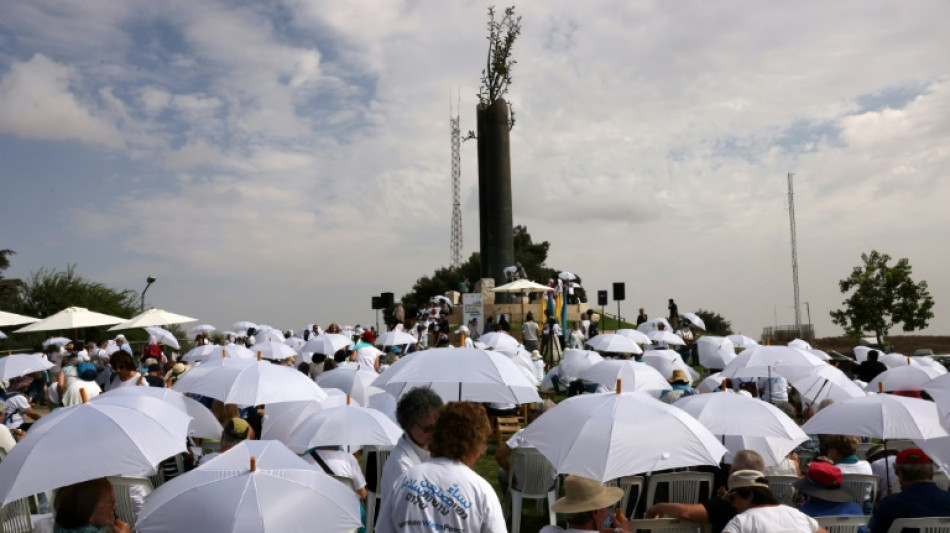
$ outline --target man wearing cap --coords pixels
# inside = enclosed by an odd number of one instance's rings
[[[733,533],[748,533],[788,531],[818,533],[828,533],[825,529],[820,527],[815,519],[794,508],[780,504],[769,488],[766,478],[760,471],[750,470],[742,470],[731,473],[728,482],[728,491],[725,496],[732,504],[738,513],[724,528],[722,532]]]
[[[794,482],[793,486],[802,494],[806,496],[807,500],[798,510],[812,517],[837,516],[845,515],[850,516],[864,516],[862,507],[854,502],[849,492],[843,488],[841,470],[837,467],[826,462],[815,461],[809,465],[807,475]],[[859,528],[859,533],[866,533],[866,527]]]
[[[902,450],[897,456],[895,461],[897,474],[902,488],[901,492],[882,498],[875,508],[869,526],[871,533],[886,533],[896,519],[903,518],[943,517],[950,516],[950,492],[941,490],[933,481],[933,465],[931,460],[920,448]]]
[[[606,487],[598,481],[574,475],[568,475],[564,484],[565,496],[559,499],[552,505],[552,509],[561,515],[562,520],[567,522],[569,528],[565,529],[552,525],[545,526],[539,533],[549,533],[595,531],[612,528],[617,533],[626,530],[628,522],[622,512],[612,514],[612,508],[619,502],[623,495],[623,489],[616,487]]]

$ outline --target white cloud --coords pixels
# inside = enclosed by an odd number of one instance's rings
[[[112,148],[120,148],[123,144],[122,135],[113,125],[99,116],[96,109],[78,100],[70,90],[70,82],[74,77],[73,69],[60,64],[41,54],[36,54],[28,61],[11,65],[10,69],[0,81],[0,131],[28,139],[63,141],[69,140],[92,144],[100,144]]]

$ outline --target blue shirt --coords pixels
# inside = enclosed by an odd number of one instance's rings
[[[810,498],[798,509],[802,512],[812,517],[839,516],[864,516],[862,507],[853,501],[845,502],[832,502],[814,498]],[[867,533],[867,528],[863,526],[859,529],[859,533]]]
[[[912,483],[898,493],[882,498],[876,506],[869,525],[871,533],[886,533],[895,519],[902,518],[944,517],[950,516],[950,491],[943,491],[934,483],[930,481],[919,481]]]

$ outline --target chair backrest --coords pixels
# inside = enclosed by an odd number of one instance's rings
[[[33,527],[29,503],[29,498],[22,498],[0,508],[0,532],[5,533],[32,533]]]
[[[851,496],[855,502],[861,504],[869,498],[872,502],[876,501],[878,491],[879,477],[873,474],[862,474],[846,473],[842,475],[842,486]]]
[[[616,480],[616,485],[625,491],[620,503],[620,507],[627,516],[634,516],[639,502],[643,495],[646,482],[644,476],[625,476]]]
[[[117,509],[116,513],[120,519],[128,523],[133,530],[136,522],[136,505],[141,506],[142,502],[135,502],[133,499],[132,489],[137,488],[136,492],[138,496],[146,496],[153,491],[152,482],[147,478],[123,477],[109,477],[108,479],[112,485],[116,500]]]
[[[392,451],[392,448],[382,449],[370,449],[364,448],[361,457],[361,469],[367,481],[367,489],[375,486],[377,495],[379,492],[379,484],[381,480],[382,473],[384,466]],[[368,472],[368,466],[372,456],[375,461],[375,472]],[[370,473],[373,473],[373,480],[370,479]]]
[[[782,503],[790,506],[794,506],[796,494],[796,490],[792,484],[800,479],[796,476],[776,475],[765,476],[768,481],[769,488],[775,497]]]
[[[658,519],[645,519],[629,520],[627,530],[631,532],[644,531],[661,531],[667,533],[699,533],[703,531],[703,525],[678,519],[672,518],[660,518]]]
[[[940,471],[934,471],[933,481],[940,489],[945,491],[950,490],[950,477],[946,472]]]
[[[923,518],[902,518],[894,521],[888,531],[888,533],[902,533],[904,529],[915,529],[922,533],[950,533],[950,517],[925,517]]]
[[[554,470],[551,464],[537,449],[529,447],[518,447],[512,451],[510,462],[512,466],[509,471],[509,487],[521,492],[523,497],[546,497],[549,491],[553,490]],[[516,470],[519,474],[517,486],[512,483]]]
[[[830,533],[858,533],[861,527],[866,526],[868,521],[869,516],[839,515],[834,515],[830,516],[815,517],[815,519],[821,527],[825,528]]]
[[[668,488],[666,501],[673,503],[695,504],[707,499],[713,491],[714,477],[713,473],[705,472],[674,472],[676,473],[655,474],[649,477],[646,503],[648,507],[656,503],[656,495],[658,486],[665,483]],[[703,491],[703,487],[707,488],[704,495]]]

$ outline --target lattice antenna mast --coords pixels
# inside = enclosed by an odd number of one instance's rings
[[[452,108],[450,99],[450,121],[452,168],[452,213],[450,247],[450,254],[451,266],[457,268],[461,265],[463,242],[460,194],[461,183],[460,168],[460,121],[457,104],[454,117],[452,117]]]
[[[791,240],[792,274],[793,279],[795,326],[801,336],[801,324],[800,301],[797,250],[796,226],[794,204],[793,179],[793,173],[787,173],[788,189],[788,204],[790,224]]]

